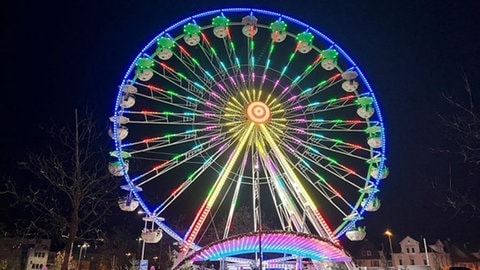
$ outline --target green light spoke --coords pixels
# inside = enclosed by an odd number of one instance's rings
[[[316,165],[355,187],[356,189],[360,189],[361,187],[354,183],[346,179],[346,177],[352,175],[363,181],[361,182],[367,182],[367,179],[351,169],[344,166],[334,159],[324,154],[320,151],[315,148],[319,145],[315,145],[310,142],[302,143],[298,144],[298,139],[294,137],[290,136],[286,136],[284,141],[280,142],[288,149],[294,149],[291,145],[302,146],[306,149],[301,153],[294,153],[300,160],[308,160]],[[322,149],[329,150],[331,148],[326,147],[318,147]],[[324,166],[319,162],[324,162],[325,164]],[[289,141],[293,144],[288,144],[287,141]],[[354,157],[352,154],[350,157]]]
[[[271,56],[274,50],[275,46],[275,42],[272,40],[269,48],[268,53],[262,75],[260,79],[260,84],[258,88],[261,92],[263,89],[263,85],[265,81],[266,75],[267,77],[267,72],[269,69],[271,61]]]
[[[199,47],[210,64],[216,70],[218,75],[224,83],[224,87],[227,91],[229,96],[233,95],[238,88],[242,84],[238,80],[237,76],[241,71],[230,61],[232,61],[229,56],[230,67],[235,67],[232,69],[228,68],[225,64],[220,58],[218,54],[216,49],[212,47],[212,44],[208,41],[204,35],[202,35],[204,42],[200,43]],[[223,41],[224,46],[227,51],[229,50],[230,46],[227,45],[225,37]]]
[[[298,99],[299,102],[303,101],[306,99],[316,95],[322,93],[327,90],[341,82],[341,73],[338,73],[326,79],[321,81],[316,84],[315,86],[306,88],[300,94],[300,95]]]
[[[160,204],[160,206],[153,212],[160,214],[171,204],[172,204],[175,198],[179,196],[189,188],[192,183],[193,183],[211,166],[228,150],[228,146],[223,148],[220,148],[209,156],[209,157],[205,159],[203,163],[194,171],[190,174],[188,178],[177,187],[165,201]]]
[[[290,113],[285,117],[289,120],[302,118],[309,117],[313,114],[318,114],[329,111],[341,109],[348,107],[357,106],[355,102],[355,96],[351,95],[346,96],[325,101],[316,101],[302,106],[298,106],[294,104],[292,104],[284,109]]]
[[[194,146],[191,151],[184,152],[175,156],[161,164],[155,167],[138,177],[137,178],[139,182],[137,185],[141,186],[147,183],[169,171],[184,164],[198,156],[204,151],[207,151],[214,148],[218,146],[232,141],[232,139],[225,138],[224,136],[220,136],[212,143],[209,141],[203,143],[199,145]],[[154,174],[146,179],[142,179],[147,176]],[[202,149],[202,151],[196,149]]]
[[[300,74],[296,76],[288,87],[288,90],[283,89],[279,99],[282,100],[288,96],[289,90],[293,89],[296,87],[309,75],[320,65],[321,55],[320,55],[315,58],[311,64],[305,67],[301,74]]]

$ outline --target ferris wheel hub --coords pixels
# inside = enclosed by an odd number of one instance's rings
[[[246,115],[249,120],[257,124],[263,124],[269,121],[271,117],[271,113],[270,109],[266,103],[259,101],[255,101],[248,104],[248,105],[246,109]]]

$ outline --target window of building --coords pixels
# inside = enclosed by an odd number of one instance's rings
[[[410,259],[410,265],[415,265],[414,260],[415,259]]]
[[[410,248],[407,247],[406,250],[407,253],[410,253]]]
[[[399,265],[403,265],[403,261],[400,257],[399,261]]]
[[[415,253],[415,250],[412,246],[412,253]]]
[[[371,256],[372,254],[371,250],[367,250],[367,256]]]
[[[379,267],[380,265],[379,266],[379,261],[378,260],[374,260],[373,262],[373,266],[375,267]]]
[[[424,259],[424,265],[427,265],[427,261],[428,260]]]

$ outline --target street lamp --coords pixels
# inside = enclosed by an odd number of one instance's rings
[[[82,254],[83,249],[85,249],[85,251],[83,255],[85,256],[88,246],[89,247],[91,246],[86,242],[85,241],[82,245],[78,245],[79,249],[78,266],[79,267],[76,269],[80,269],[81,264],[81,260]]]
[[[385,235],[387,235],[389,241],[390,253],[391,254],[393,254],[393,250],[392,245],[391,238],[393,235],[388,229],[385,231]]]

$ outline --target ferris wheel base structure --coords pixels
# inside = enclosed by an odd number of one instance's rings
[[[350,263],[351,259],[340,246],[330,242],[328,239],[323,239],[315,235],[291,232],[279,231],[265,231],[263,232],[255,232],[239,235],[210,244],[191,254],[181,262],[177,262],[178,266],[211,261],[225,261],[234,264],[236,267],[247,268],[254,266],[258,266],[259,262],[254,259],[248,259],[245,257],[233,257],[235,256],[250,255],[259,253],[264,254],[269,254],[268,259],[262,260],[262,267],[257,267],[261,269],[276,268],[281,265],[281,268],[298,268],[298,264],[315,264],[328,262],[335,263]]]

